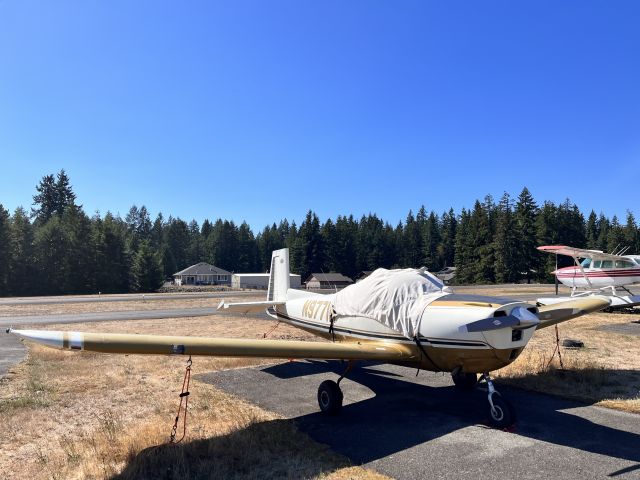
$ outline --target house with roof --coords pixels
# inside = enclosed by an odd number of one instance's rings
[[[342,273],[312,273],[307,279],[305,283],[307,289],[341,289],[353,283],[352,279],[341,274]]]
[[[205,262],[201,262],[184,269],[174,274],[173,275],[175,285],[231,285],[231,273],[223,269],[214,266]]]

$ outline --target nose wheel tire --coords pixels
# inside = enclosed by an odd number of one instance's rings
[[[473,373],[468,373],[459,372],[451,374],[453,382],[458,389],[467,391],[474,389],[477,384],[478,380],[477,374]]]
[[[343,394],[340,388],[336,382],[332,380],[326,380],[321,383],[318,389],[318,394],[317,394],[319,406],[322,412],[335,415],[342,409]]]
[[[516,415],[515,410],[512,405],[498,394],[494,394],[491,398],[492,401],[489,405],[489,421],[492,427],[497,428],[506,428],[512,426],[516,420]]]

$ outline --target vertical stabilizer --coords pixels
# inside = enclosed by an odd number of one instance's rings
[[[288,247],[280,250],[273,251],[271,263],[267,300],[275,302],[285,302],[287,297],[287,292],[290,287],[289,254],[289,250]]]

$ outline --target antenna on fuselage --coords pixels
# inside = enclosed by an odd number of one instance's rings
[[[629,250],[630,246],[625,246],[627,247],[623,247],[617,254],[618,255],[623,255]]]

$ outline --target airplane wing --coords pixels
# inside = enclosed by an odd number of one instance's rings
[[[410,360],[415,357],[409,346],[398,344],[390,344],[382,342],[345,342],[337,343],[306,341],[239,339],[175,336],[70,332],[42,330],[10,330],[9,331],[25,340],[60,349],[82,350],[106,353],[129,354],[190,355],[236,357],[254,357],[292,359],[348,359],[388,361],[403,361]]]
[[[608,307],[612,301],[608,297],[599,295],[590,295],[590,296],[582,298],[539,307],[538,310],[538,316],[540,322],[536,329],[545,328],[589,313],[601,310]]]
[[[596,260],[628,260],[628,258],[623,256],[610,254],[597,250],[583,249],[560,245],[554,245],[550,246],[540,246],[536,248],[540,251],[555,254],[569,256],[575,258],[588,258]]]

